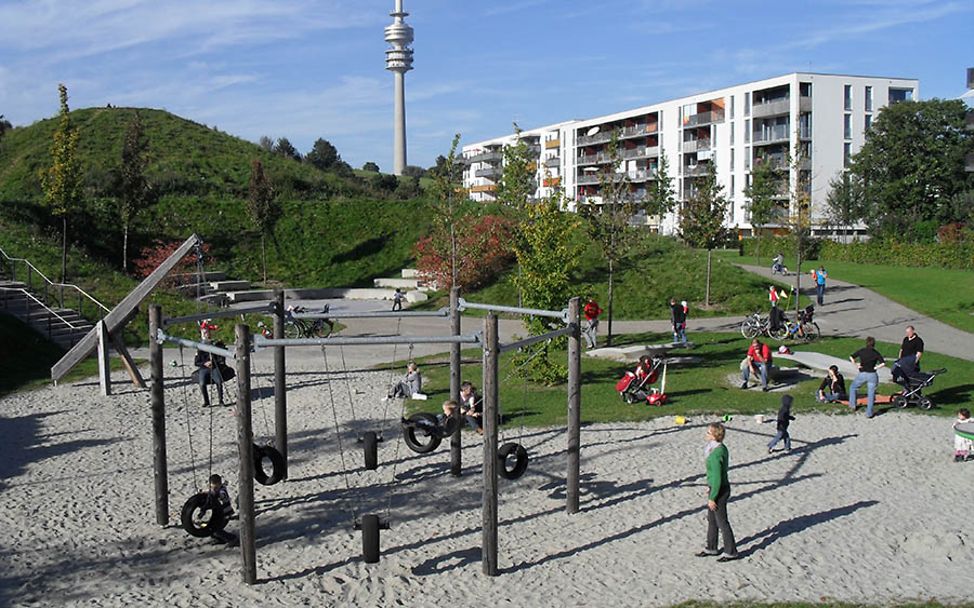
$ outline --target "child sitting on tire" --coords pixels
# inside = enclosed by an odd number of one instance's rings
[[[234,516],[234,511],[228,490],[220,475],[216,474],[212,474],[209,479],[209,485],[207,493],[207,499],[210,506],[215,510],[219,509],[225,522],[229,520]],[[237,543],[237,536],[221,528],[214,531],[212,537],[218,541],[230,545]]]

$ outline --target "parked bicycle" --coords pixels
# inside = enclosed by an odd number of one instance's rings
[[[758,310],[745,318],[741,325],[741,332],[744,337],[750,340],[762,334],[770,336],[770,319],[759,312]]]
[[[811,342],[817,339],[820,335],[820,331],[816,323],[812,322],[797,322],[787,320],[774,330],[770,330],[769,334],[774,340],[782,341],[790,339]]]
[[[331,334],[334,328],[334,322],[326,317],[311,319],[303,319],[294,317],[295,313],[305,313],[310,311],[300,306],[289,306],[286,311],[285,322],[285,337],[289,339],[302,338],[326,338]],[[331,308],[327,303],[320,311],[321,314],[327,314]]]
[[[810,342],[816,340],[821,334],[818,326],[813,320],[814,308],[810,307],[802,312],[798,321],[790,321],[784,318],[776,328],[772,328],[770,318],[763,315],[757,311],[746,317],[741,325],[741,332],[744,337],[750,340],[760,335],[764,335],[778,341],[784,341],[789,339]]]

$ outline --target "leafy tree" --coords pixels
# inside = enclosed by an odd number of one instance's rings
[[[650,182],[645,206],[647,214],[660,217],[661,220],[666,215],[672,212],[676,204],[676,198],[672,180],[669,174],[668,161],[663,149],[661,147],[658,165],[654,172],[654,179]]]
[[[274,144],[273,140],[269,137],[265,135],[260,137],[258,142],[258,146],[262,149],[268,152],[274,152]]]
[[[852,172],[862,180],[864,198],[869,204],[870,229],[875,235],[902,235],[911,233],[911,228],[924,221],[935,220],[946,222],[951,220],[949,200],[955,194],[970,189],[974,181],[971,174],[965,172],[965,157],[974,150],[974,132],[965,128],[966,105],[960,100],[933,99],[919,102],[906,101],[890,105],[880,112],[867,134],[864,146],[853,158]]]
[[[60,107],[58,124],[54,133],[50,152],[52,164],[42,175],[42,179],[46,202],[51,209],[53,216],[62,220],[62,248],[61,283],[66,282],[67,239],[68,215],[81,202],[82,192],[82,174],[77,151],[79,136],[77,128],[71,123],[67,89],[64,84],[58,84]]]
[[[413,165],[407,165],[403,170],[402,175],[404,176],[420,178],[426,176],[427,171],[421,167]]]
[[[441,257],[448,260],[449,280],[443,287],[450,288],[455,285],[461,287],[465,287],[459,280],[459,240],[461,224],[465,216],[461,203],[466,194],[462,195],[462,165],[458,163],[456,155],[460,140],[460,134],[456,133],[453,139],[450,150],[442,166],[433,173],[433,183],[431,189],[432,200],[431,206],[433,213],[432,224],[434,243],[446,247]]]
[[[7,131],[13,129],[12,125],[9,121],[5,119],[4,115],[0,114],[0,141]]]
[[[465,230],[459,232],[456,248],[457,262],[457,284],[469,289],[476,289],[489,283],[508,267],[513,257],[509,243],[513,235],[514,225],[509,219],[496,215],[486,215],[475,218],[467,216]],[[454,266],[451,261],[452,249],[434,233],[422,238],[416,245],[417,268],[422,275],[432,279],[441,287],[449,287],[453,285],[452,271]]]
[[[522,210],[533,196],[536,190],[535,179],[535,169],[531,167],[534,161],[529,155],[527,143],[520,137],[521,129],[515,124],[515,143],[503,147],[503,168],[496,192],[496,199],[516,212]]]
[[[801,291],[802,264],[812,225],[811,206],[811,175],[810,171],[803,169],[807,156],[806,149],[799,138],[792,154],[788,155],[787,163],[795,177],[794,184],[789,193],[789,226],[796,239],[796,278],[795,293],[800,295]],[[800,298],[796,297],[794,301],[797,316],[800,309]]]
[[[267,273],[265,239],[266,235],[272,235],[275,226],[281,215],[281,208],[275,197],[271,184],[266,174],[262,163],[258,157],[251,162],[251,173],[249,183],[248,206],[248,213],[261,235],[261,254],[263,273],[263,282],[267,282]]]
[[[390,194],[396,190],[399,184],[397,176],[389,174],[377,174],[370,177],[369,182],[370,186],[379,192],[385,194]]]
[[[306,161],[319,169],[324,170],[330,169],[343,162],[336,147],[326,140],[322,138],[318,138],[314,143],[312,149],[306,156]]]
[[[826,201],[827,211],[827,218],[832,225],[851,229],[856,223],[865,219],[865,204],[861,180],[854,174],[844,171],[830,179],[829,190]]]
[[[401,200],[406,200],[418,197],[421,193],[419,178],[411,176],[404,176],[399,177],[397,186],[394,193],[394,198]]]
[[[274,147],[274,153],[289,159],[300,161],[302,156],[300,154],[287,138],[283,137],[278,139],[278,140]]]
[[[442,155],[438,155],[435,160],[434,165],[427,170],[432,173],[441,169],[442,165],[446,162],[447,158]]]
[[[775,197],[778,193],[783,177],[781,173],[769,158],[757,158],[751,174],[751,183],[745,187],[743,192],[747,200],[746,207],[750,217],[750,223],[755,229],[755,235],[757,239],[757,257],[760,258],[760,229],[770,223],[774,217],[777,209]]]
[[[712,262],[712,250],[726,239],[726,232],[724,222],[729,202],[723,192],[723,187],[717,181],[713,166],[711,163],[709,171],[685,200],[680,219],[680,233],[682,238],[693,247],[706,248],[708,253],[705,298],[705,306],[710,306],[710,293]]]
[[[364,171],[377,173],[381,171],[378,164],[371,161],[369,161],[363,164],[362,169]]]
[[[632,217],[646,208],[645,201],[637,199],[632,192],[631,181],[626,173],[616,170],[623,162],[620,153],[617,134],[614,132],[608,147],[608,168],[599,175],[600,191],[599,203],[593,202],[594,197],[585,199],[579,206],[579,210],[585,219],[588,232],[598,247],[608,266],[607,319],[607,347],[612,345],[612,332],[614,289],[614,274],[619,264],[626,256],[641,234],[629,224]]]
[[[148,161],[146,154],[148,145],[140,115],[137,111],[128,125],[124,138],[120,164],[115,185],[116,210],[123,229],[122,266],[124,272],[128,272],[128,242],[131,225],[137,214],[151,206],[155,201],[155,194],[148,181],[145,173]]]

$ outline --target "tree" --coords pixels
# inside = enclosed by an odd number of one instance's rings
[[[515,140],[513,144],[504,146],[502,153],[503,158],[502,173],[497,186],[496,195],[497,200],[516,212],[523,210],[536,191],[535,178],[535,170],[532,166],[533,161],[529,154],[527,144],[520,136],[521,130],[515,123],[514,128]]]
[[[712,263],[712,250],[727,238],[724,223],[728,205],[728,201],[723,192],[723,187],[717,181],[714,166],[710,164],[709,170],[685,200],[680,220],[680,235],[690,246],[707,249],[707,265],[705,299],[705,306],[709,306]]]
[[[128,125],[124,138],[120,165],[115,186],[115,196],[117,211],[123,229],[122,262],[123,273],[128,271],[128,244],[131,225],[138,213],[146,209],[155,202],[155,196],[145,174],[148,161],[146,155],[148,145],[139,113],[137,111]]]
[[[339,163],[343,162],[336,147],[326,140],[322,138],[318,138],[314,143],[312,149],[306,156],[306,161],[319,169],[324,170],[333,168]]]
[[[675,192],[671,178],[668,172],[668,161],[664,151],[661,147],[659,158],[659,162],[654,172],[653,179],[649,184],[645,207],[647,214],[660,217],[661,222],[664,216],[672,212],[676,204]]]
[[[370,186],[382,194],[390,194],[396,190],[399,184],[397,176],[389,174],[377,174],[373,176],[370,176],[369,181]]]
[[[420,185],[419,178],[410,176],[399,176],[398,183],[394,193],[394,197],[399,200],[408,200],[419,196],[422,192]]]
[[[284,137],[278,139],[273,151],[277,154],[286,158],[299,161],[301,160],[301,155],[288,139]]]
[[[796,239],[796,260],[795,310],[797,318],[800,310],[800,300],[802,271],[801,267],[804,256],[804,248],[811,231],[812,222],[811,209],[811,174],[809,170],[805,169],[807,154],[806,144],[801,143],[800,137],[796,137],[796,142],[793,154],[788,155],[787,163],[795,177],[792,188],[789,193],[789,226]]]
[[[262,163],[258,157],[251,162],[251,173],[249,183],[248,206],[248,212],[253,222],[260,232],[261,238],[261,254],[263,273],[263,282],[267,282],[267,273],[265,239],[266,235],[272,235],[275,226],[281,215],[281,209],[275,198],[271,184],[266,174]]]
[[[273,140],[269,137],[265,135],[260,137],[258,142],[258,146],[262,149],[268,152],[274,152],[274,144]]]
[[[71,123],[67,89],[63,83],[58,85],[60,107],[58,123],[53,136],[51,150],[52,165],[42,174],[42,179],[46,202],[51,209],[53,216],[62,220],[62,243],[61,282],[66,283],[67,237],[68,215],[81,202],[82,190],[82,177],[80,164],[77,154],[79,135],[76,127]]]
[[[593,202],[594,198],[587,198],[579,204],[579,210],[585,219],[588,232],[598,246],[608,268],[608,287],[606,308],[607,314],[607,346],[612,346],[612,332],[614,289],[614,274],[617,267],[627,254],[640,234],[630,224],[630,219],[640,211],[645,210],[645,201],[636,198],[632,193],[631,182],[627,174],[618,170],[624,161],[621,158],[617,134],[614,132],[608,146],[608,168],[599,174],[600,192],[600,199],[597,203]]]
[[[852,171],[862,182],[864,199],[869,203],[870,230],[877,235],[903,235],[911,233],[914,226],[923,221],[936,220],[943,222],[951,221],[949,201],[953,195],[971,189],[974,174],[965,173],[965,157],[974,150],[974,132],[965,128],[966,107],[962,100],[933,100],[917,102],[908,101],[893,104],[883,109],[872,124],[862,148],[853,158]]]
[[[458,281],[459,275],[458,244],[461,222],[464,216],[461,206],[462,178],[462,165],[456,161],[456,153],[461,138],[458,132],[453,138],[450,150],[442,167],[433,174],[433,183],[431,189],[432,200],[431,207],[433,212],[432,225],[435,242],[444,245],[446,249],[444,257],[449,261],[449,284],[442,287],[464,286]]]
[[[364,171],[377,173],[381,171],[378,164],[371,161],[369,161],[363,164],[362,169]]]
[[[755,237],[757,237],[757,257],[760,258],[760,229],[773,221],[777,207],[775,198],[779,192],[783,177],[773,161],[767,157],[760,157],[755,160],[750,182],[743,191],[747,200],[746,209],[750,217],[750,222],[755,231]]]
[[[421,167],[413,165],[408,165],[403,169],[402,176],[414,177],[419,178],[426,176],[427,171]]]
[[[434,165],[427,170],[432,173],[439,170],[445,162],[447,158],[442,155],[438,155],[435,160]]]
[[[0,114],[0,140],[2,140],[5,133],[13,128],[11,123],[5,119],[4,115]]]
[[[834,226],[840,226],[850,230],[856,223],[865,219],[865,207],[862,184],[861,180],[854,174],[843,171],[836,175],[830,181],[826,203],[828,221]]]

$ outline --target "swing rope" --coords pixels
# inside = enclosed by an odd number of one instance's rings
[[[189,400],[186,391],[186,386],[188,382],[181,383],[181,392],[183,399],[183,406],[186,416],[186,426],[188,442],[191,470],[193,479],[194,489],[198,491],[201,487],[199,483],[196,468],[195,457],[191,425],[191,418],[189,410]],[[190,380],[186,377],[183,347],[179,346],[180,367],[183,374],[184,380]]]
[[[250,356],[251,376],[257,380],[257,385],[258,399],[261,403],[260,410],[263,418],[264,430],[265,444],[270,445],[272,435],[270,431],[270,427],[267,414],[267,407],[263,383],[261,381],[258,367],[254,356]]]
[[[341,432],[337,414],[337,410],[332,383],[332,379],[328,379],[329,398],[333,415],[333,419],[340,456],[342,474],[346,488],[347,494],[352,495],[353,491],[352,487],[349,481],[348,470],[346,463]],[[321,348],[326,374],[330,373],[326,348],[323,344]],[[353,508],[349,509],[346,502],[345,508],[352,516],[354,522],[357,517],[357,511]]]

